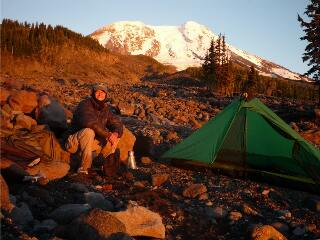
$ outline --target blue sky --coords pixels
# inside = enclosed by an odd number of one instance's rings
[[[227,42],[236,47],[274,62],[299,73],[304,73],[308,68],[307,64],[302,62],[301,56],[307,43],[298,39],[304,34],[297,20],[297,14],[302,15],[309,1],[303,0],[184,0],[83,0],[1,0],[1,19],[8,18],[31,22],[42,22],[53,25],[62,25],[82,34],[86,35],[105,25],[118,21],[124,21],[138,20],[150,25],[180,25],[189,20],[195,21],[206,26],[216,34],[221,33],[226,34]]]

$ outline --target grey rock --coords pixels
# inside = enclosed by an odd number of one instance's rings
[[[15,205],[17,201],[15,196],[10,194],[9,196],[11,203]]]
[[[50,232],[54,230],[58,225],[53,219],[47,219],[45,220],[44,220],[40,223],[36,225],[35,226],[33,230],[35,232]]]
[[[279,219],[288,219],[292,217],[290,216],[292,216],[290,211],[288,210],[279,210],[277,213]]]
[[[293,231],[292,233],[297,236],[301,236],[305,234],[306,230],[305,231],[305,227],[296,227]]]
[[[89,192],[88,188],[83,184],[79,183],[72,183],[71,185],[70,183],[70,188],[75,190],[79,192]]]
[[[54,198],[50,195],[49,191],[41,187],[36,186],[32,186],[27,190],[29,190],[28,193],[30,195],[33,197],[40,199],[48,204],[53,204],[54,202]]]
[[[52,212],[50,213],[49,217],[52,218],[59,223],[64,224],[71,222],[73,219],[77,217],[81,214],[86,212],[90,210],[90,208],[91,208],[89,204],[66,204],[59,207]]]
[[[40,201],[35,198],[31,196],[26,192],[23,192],[22,195],[22,199],[26,202],[31,206],[33,206],[38,205],[36,204]]]
[[[283,194],[278,191],[272,190],[274,191],[270,191],[268,196],[270,196],[268,197],[274,201],[279,202],[277,201],[282,201],[283,199]]]
[[[16,224],[24,229],[25,228],[34,220],[32,213],[29,208],[29,207],[26,203],[22,202],[21,201],[20,207],[16,207],[10,212],[9,216]]]
[[[316,212],[320,212],[320,198],[313,197],[309,197],[304,200],[304,206],[311,210]]]
[[[213,217],[211,218],[219,219],[223,218],[227,215],[227,211],[221,207],[217,207],[213,208],[207,207],[205,211],[206,216],[210,217],[209,218]]]
[[[86,202],[87,203],[93,208],[99,208],[103,210],[110,211],[112,211],[114,208],[113,204],[104,197],[101,193],[91,192],[86,192],[88,193],[84,193],[84,197]]]
[[[280,232],[284,234],[288,232],[289,230],[289,226],[287,224],[280,222],[275,222],[270,225],[272,226]]]
[[[298,227],[299,225],[297,222],[293,221],[292,222],[291,221],[289,225],[291,229],[292,228],[293,229]]]

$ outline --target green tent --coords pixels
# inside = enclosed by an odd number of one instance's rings
[[[240,170],[263,173],[265,175],[271,175],[296,181],[320,185],[320,151],[311,144],[306,141],[288,125],[271,110],[256,98],[250,101],[246,101],[242,99],[234,101],[215,117],[179,144],[165,153],[162,157],[181,160],[208,165],[213,167]]]

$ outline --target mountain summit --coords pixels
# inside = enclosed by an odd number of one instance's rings
[[[188,21],[180,26],[155,26],[147,25],[139,21],[123,21],[113,23],[97,30],[90,35],[94,39],[98,40],[100,44],[113,51],[124,54],[138,55],[141,54],[149,56],[164,64],[170,64],[176,66],[178,70],[182,70],[188,67],[196,66],[200,66],[210,44],[212,38],[216,39],[219,37],[206,27],[193,21]],[[232,60],[241,65],[247,67],[254,65],[261,75],[284,78],[294,80],[307,80],[306,78],[281,66],[227,44],[227,47]]]

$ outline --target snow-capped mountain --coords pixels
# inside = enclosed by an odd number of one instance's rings
[[[188,67],[195,66],[200,66],[210,44],[212,38],[216,39],[218,36],[206,27],[193,21],[189,21],[180,26],[155,26],[147,25],[142,22],[136,21],[123,21],[111,24],[99,29],[91,34],[90,36],[100,42],[100,44],[111,50],[124,54],[129,54],[136,55],[141,54],[153,57],[158,61],[164,64],[168,64],[176,66],[178,70],[182,70]],[[261,75],[276,77],[280,77],[295,80],[306,80],[308,79],[281,66],[227,44],[231,59],[241,65],[248,66],[254,65]]]

